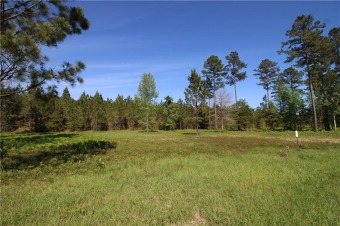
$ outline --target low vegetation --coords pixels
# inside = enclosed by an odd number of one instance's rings
[[[1,220],[3,225],[71,225],[86,224],[119,225],[253,225],[336,225],[340,220],[340,170],[338,166],[340,158],[340,134],[336,132],[315,134],[310,132],[301,132],[300,146],[296,146],[296,140],[293,132],[223,132],[201,131],[199,137],[194,130],[172,132],[152,132],[148,133],[134,131],[30,134],[2,134],[2,151],[1,196]],[[8,164],[12,160],[16,164]]]

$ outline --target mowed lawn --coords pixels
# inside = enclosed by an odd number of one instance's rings
[[[300,133],[300,148],[296,144],[294,132],[214,132],[204,131],[198,136],[192,131],[160,132],[115,131],[113,132],[91,132],[33,135],[21,134],[2,134],[2,141],[7,152],[3,160],[3,164],[13,165],[17,169],[3,168],[1,175],[1,225],[340,225],[340,133],[318,133],[306,132]],[[116,145],[105,152],[90,152],[68,155],[62,152],[60,155],[48,154],[49,147],[55,143],[65,143],[75,140],[90,140],[113,141]],[[36,152],[44,153],[39,164],[29,162],[32,156],[36,156]],[[23,142],[16,146],[15,142]],[[6,142],[14,147],[6,146]],[[19,161],[16,165],[12,161]]]

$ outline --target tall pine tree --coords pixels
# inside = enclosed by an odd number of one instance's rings
[[[323,40],[322,35],[325,25],[318,20],[314,21],[314,17],[311,15],[302,15],[297,17],[292,26],[291,29],[286,32],[286,36],[290,39],[282,43],[281,49],[278,53],[283,53],[287,55],[286,63],[295,62],[295,66],[299,67],[303,69],[305,73],[309,91],[310,95],[310,101],[312,105],[313,117],[313,128],[315,132],[318,130],[317,109],[315,99],[314,83],[316,75],[315,67],[319,62],[320,52],[322,52],[322,44]]]
[[[204,63],[204,70],[202,70],[202,73],[205,77],[206,84],[207,88],[213,92],[213,96],[214,100],[213,104],[214,110],[214,122],[215,129],[218,129],[218,125],[217,120],[218,122],[217,113],[216,93],[221,87],[222,89],[225,85],[223,79],[226,73],[222,62],[217,56],[211,55]]]

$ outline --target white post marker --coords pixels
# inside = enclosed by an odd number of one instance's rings
[[[299,146],[298,135],[298,131],[296,129],[295,134],[298,147]]]

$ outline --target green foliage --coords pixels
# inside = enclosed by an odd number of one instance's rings
[[[156,91],[156,84],[153,75],[149,73],[144,73],[141,78],[141,80],[138,88],[138,92],[137,96],[141,99],[143,103],[148,104],[153,103],[154,101],[158,96],[158,91]]]
[[[1,108],[0,122],[2,131],[14,131],[53,132],[66,131],[143,129],[150,130],[165,130],[201,128],[228,129],[250,129],[254,127],[264,129],[309,129],[310,119],[314,114],[314,131],[318,125],[327,130],[337,129],[337,124],[340,124],[340,75],[339,71],[340,65],[340,27],[329,29],[328,37],[323,34],[324,24],[309,15],[298,16],[286,34],[288,40],[282,43],[280,54],[287,54],[286,63],[294,63],[280,73],[276,62],[264,59],[254,71],[254,75],[259,77],[259,84],[267,91],[266,98],[256,111],[242,102],[238,107],[236,83],[245,79],[247,74],[242,70],[248,65],[240,60],[237,50],[225,57],[227,62],[225,68],[218,56],[212,55],[205,61],[202,78],[194,69],[188,79],[189,83],[185,90],[185,104],[182,99],[175,102],[170,96],[166,97],[165,102],[155,103],[158,93],[153,75],[147,72],[143,74],[135,98],[119,96],[115,99],[104,100],[99,91],[92,96],[83,92],[78,100],[73,100],[67,88],[59,96],[54,85],[46,86],[54,81],[66,81],[72,85],[81,80],[78,73],[86,67],[80,62],[73,65],[66,62],[59,68],[48,68],[48,58],[40,51],[42,46],[55,47],[69,35],[79,34],[90,26],[80,7],[68,7],[64,1],[45,1],[33,0],[21,1],[2,1],[0,5],[3,13],[1,20],[1,69],[0,86],[2,98],[0,102]],[[223,98],[228,104],[222,103],[218,92],[225,84],[234,85],[235,95],[235,106],[230,108],[229,98]],[[309,95],[303,92],[304,85],[308,85]],[[270,90],[274,99],[270,101]],[[213,107],[209,104],[214,97]]]
[[[246,101],[242,99],[237,102],[237,110],[236,112],[237,116],[237,120],[241,130],[253,129],[254,125],[254,109],[251,108]]]
[[[178,117],[177,114],[178,114],[175,103],[173,103],[173,99],[169,96],[166,96],[163,104],[162,101],[158,107],[160,111],[159,110],[158,120],[160,123],[159,128],[165,130],[174,130],[176,127],[176,118]]]
[[[82,30],[87,30],[89,27],[89,21],[85,18],[82,7],[69,7],[62,1],[48,1],[32,0],[28,1],[20,0],[18,1],[1,1],[1,27],[0,31],[1,41],[1,75],[0,80],[1,86],[7,87],[11,87],[10,92],[1,92],[1,96],[6,96],[18,92],[22,92],[40,87],[48,81],[66,81],[72,85],[78,82],[82,82],[82,78],[77,74],[85,69],[85,64],[81,62],[76,62],[74,66],[68,62],[64,62],[60,68],[47,67],[48,59],[41,51],[41,46],[55,47],[64,40],[67,36],[75,34],[81,34]]]
[[[279,53],[283,53],[287,55],[286,62],[295,62],[295,66],[299,67],[304,69],[306,77],[306,81],[309,90],[313,113],[313,119],[314,131],[317,131],[318,129],[316,106],[314,98],[315,92],[314,88],[315,82],[314,78],[318,74],[318,70],[327,65],[324,61],[324,56],[326,52],[330,50],[330,46],[326,40],[322,35],[324,29],[326,25],[322,23],[318,20],[314,21],[314,17],[311,15],[302,15],[297,17],[292,26],[291,29],[286,32],[286,36],[290,39],[287,41],[282,43],[282,47]]]
[[[22,122],[22,117],[21,113],[23,108],[24,97],[18,94],[13,94],[15,95],[12,95],[7,98],[1,98],[0,105],[1,112],[0,116],[1,124],[1,130],[4,131],[11,131],[15,130],[20,127],[20,123]],[[0,87],[1,92],[11,92],[9,88],[8,88],[4,90],[3,87]]]
[[[303,84],[302,75],[303,77],[303,72],[298,71],[294,68],[292,67],[288,67],[290,68],[286,68],[279,76],[278,82],[276,82],[276,87],[280,86],[281,81],[284,84],[288,85],[288,88],[289,86],[291,90],[298,90],[298,87]]]
[[[296,130],[301,128],[299,125],[299,114],[303,112],[303,108],[305,110],[304,101],[301,97],[299,92],[286,86],[280,86],[278,89],[277,93],[275,94],[274,98],[277,104],[276,105],[278,109],[278,111],[282,118],[282,122],[284,129]]]
[[[224,66],[222,62],[218,57],[218,56],[211,55],[204,63],[204,70],[202,70],[202,74],[205,76],[208,88],[208,89],[213,91],[214,92],[221,88],[225,85],[223,81],[223,78],[225,74]]]
[[[96,92],[91,102],[91,110],[92,110],[90,114],[91,114],[91,128],[96,131],[99,130],[105,130],[106,128],[105,110],[104,106],[104,102],[103,98],[99,92]]]
[[[214,128],[218,130],[217,115],[216,91],[224,87],[226,83],[222,80],[226,74],[226,72],[224,66],[222,62],[218,57],[219,56],[212,55],[204,62],[204,66],[205,70],[202,70],[202,74],[204,75],[205,79],[206,86],[209,100],[212,95],[214,99],[213,105],[214,109],[214,119],[215,117],[214,124]]]
[[[247,64],[240,60],[238,53],[239,52],[233,51],[230,54],[225,57],[227,61],[226,70],[228,73],[226,76],[227,80],[227,84],[232,85],[233,85],[240,81],[244,80],[247,76],[246,77],[246,72],[241,72],[241,70],[246,68],[247,66]]]
[[[189,85],[188,86],[185,90],[184,95],[185,93],[185,99],[187,104],[191,106],[195,109],[196,123],[196,132],[198,135],[199,123],[200,119],[199,118],[199,105],[200,105],[205,102],[204,97],[205,99],[205,86],[204,88],[205,83],[198,74],[194,68],[191,72],[190,76],[188,76]]]
[[[140,119],[140,123],[143,125],[147,132],[154,124],[155,124],[153,111],[154,113],[154,106],[152,106],[155,100],[158,96],[158,91],[156,91],[156,86],[154,78],[150,73],[144,73],[142,76],[138,89],[137,97],[140,99],[140,109],[142,113],[142,115]]]

